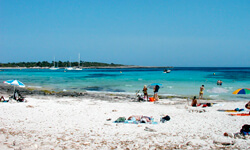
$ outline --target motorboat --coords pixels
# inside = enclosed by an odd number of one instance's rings
[[[168,70],[165,69],[163,73],[170,73],[172,71],[168,69],[166,69]]]

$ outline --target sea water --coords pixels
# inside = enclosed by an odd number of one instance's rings
[[[149,85],[153,83],[160,83],[162,85],[159,91],[159,95],[180,96],[186,97],[199,96],[199,90],[202,84],[205,88],[204,97],[210,99],[235,100],[250,100],[250,95],[233,95],[232,92],[239,88],[250,88],[250,68],[222,68],[200,67],[175,67],[177,68],[172,68],[170,73],[163,73],[164,68],[145,68],[137,69],[133,68],[127,69],[84,69],[80,71],[66,71],[63,69],[53,71],[48,69],[3,69],[0,72],[0,79],[1,83],[7,80],[17,79],[24,83],[28,87],[45,88],[56,91],[72,91],[81,92],[85,91],[94,92],[120,93],[133,94],[138,90],[142,91],[144,85]],[[222,80],[223,82],[222,86],[217,85],[217,80]],[[152,95],[154,90],[149,88],[148,93]]]

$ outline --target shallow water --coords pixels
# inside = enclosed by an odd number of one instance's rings
[[[6,80],[17,79],[23,82],[27,87],[41,87],[51,89],[57,91],[67,90],[70,91],[76,91],[80,92],[85,90],[95,92],[128,93],[133,94],[137,91],[142,89],[144,85],[149,85],[153,83],[160,83],[164,86],[159,89],[159,95],[197,96],[199,93],[199,88],[201,85],[205,85],[205,90],[204,97],[213,99],[234,100],[250,100],[250,95],[233,95],[232,92],[239,88],[250,88],[250,68],[211,68],[197,67],[193,68],[189,67],[177,67],[172,69],[171,73],[163,73],[164,69],[160,68],[134,69],[84,69],[81,71],[70,71],[64,72],[64,68],[54,71],[47,69],[3,69],[0,73],[0,80],[2,83]],[[216,83],[218,79],[223,81],[223,85],[219,87]],[[148,89],[149,94],[153,94],[153,89]]]

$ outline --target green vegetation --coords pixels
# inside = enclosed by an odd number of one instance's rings
[[[38,61],[40,62],[27,62],[9,63],[0,63],[0,67],[25,67],[29,68],[34,67],[52,67],[54,62],[52,61],[51,63],[47,61],[41,61],[43,62]],[[119,66],[123,66],[125,65],[111,63],[111,64],[106,63],[94,62],[90,62],[80,61],[81,67],[112,67]],[[57,63],[56,61],[56,66],[61,67],[66,67],[70,65],[69,61],[64,62],[60,61],[58,61]],[[74,67],[74,66],[78,66],[78,62],[71,62],[71,66]]]

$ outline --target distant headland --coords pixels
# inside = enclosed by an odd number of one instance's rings
[[[173,68],[173,66],[145,66],[127,65],[110,63],[92,62],[80,61],[80,65],[79,66],[79,62],[75,62],[63,61],[65,62],[60,61],[56,62],[52,61],[51,63],[47,61],[40,61],[38,62],[19,62],[15,63],[15,62],[4,63],[0,63],[0,69],[48,69],[54,66],[55,66],[61,69],[65,68],[70,65],[70,66],[75,67],[79,67],[83,69],[103,69],[128,68]]]

